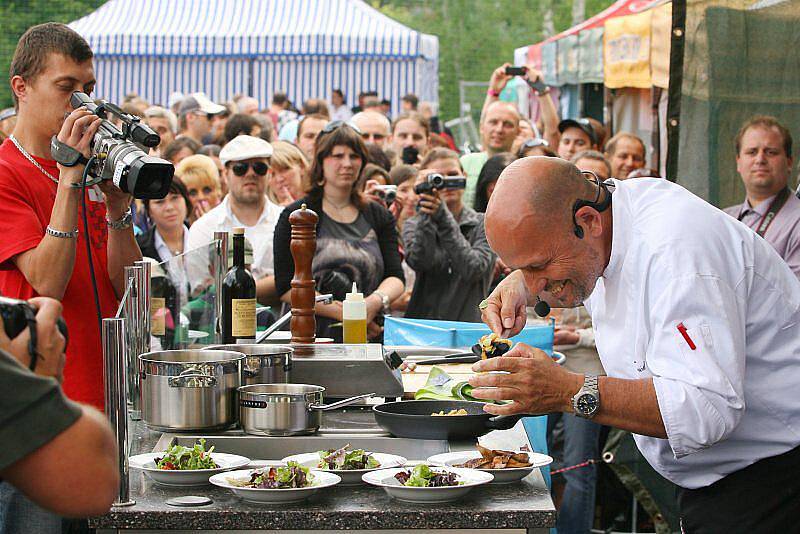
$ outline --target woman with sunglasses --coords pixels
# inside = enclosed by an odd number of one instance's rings
[[[281,215],[275,230],[275,282],[277,292],[285,302],[289,302],[290,282],[294,272],[294,265],[290,250],[291,226],[288,219],[290,214],[304,204],[319,215],[317,227],[317,244],[312,271],[319,293],[333,293],[335,301],[328,305],[317,304],[317,335],[341,341],[342,301],[354,282],[366,298],[368,337],[373,340],[380,337],[382,330],[379,324],[382,313],[388,310],[391,302],[402,294],[404,288],[403,275],[394,218],[385,208],[366,199],[359,190],[359,177],[368,158],[366,148],[361,138],[361,132],[350,124],[335,120],[324,128],[317,139],[310,174],[310,187],[305,197],[288,206]]]

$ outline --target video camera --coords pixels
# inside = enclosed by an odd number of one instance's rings
[[[435,190],[447,190],[466,189],[466,177],[462,176],[447,176],[436,173],[428,174],[427,181],[417,184],[414,189],[417,194],[430,194]]]
[[[397,195],[397,190],[399,188],[395,185],[376,185],[373,190],[374,194],[380,199],[384,201],[387,206],[391,206],[396,199]]]
[[[94,185],[104,180],[111,180],[115,186],[138,199],[164,198],[169,191],[174,173],[174,166],[168,161],[148,155],[147,150],[158,145],[161,140],[157,133],[146,125],[141,123],[139,117],[128,114],[114,104],[103,101],[98,106],[87,94],[80,92],[73,92],[70,101],[73,108],[84,107],[102,119],[101,124],[94,137],[91,147],[92,163],[87,172],[94,180],[85,185]],[[78,151],[59,141],[55,135],[51,140],[51,151],[55,160],[66,167],[89,162]],[[123,123],[121,130],[107,119],[109,112]]]

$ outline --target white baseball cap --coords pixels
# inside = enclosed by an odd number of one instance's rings
[[[190,112],[199,111],[208,114],[213,115],[221,113],[227,109],[224,106],[214,103],[203,92],[198,92],[188,95],[182,99],[179,108],[179,115],[183,115]]]
[[[273,153],[273,148],[270,143],[260,138],[247,135],[239,135],[224,146],[220,152],[219,157],[223,165],[233,161],[240,161],[255,158],[270,158]]]

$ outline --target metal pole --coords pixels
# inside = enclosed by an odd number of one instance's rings
[[[130,415],[132,419],[137,420],[141,419],[141,411],[140,380],[138,370],[138,356],[141,352],[140,339],[138,333],[141,329],[141,320],[139,310],[139,288],[141,267],[137,265],[124,266],[126,283],[131,283],[130,291],[124,303],[124,313],[127,326],[125,330],[127,347],[126,355],[126,369],[128,393],[128,401],[130,408]]]
[[[139,277],[139,303],[140,329],[139,333],[141,342],[140,347],[141,352],[136,355],[137,369],[137,377],[138,375],[138,357],[141,353],[150,352],[151,348],[151,317],[150,313],[151,299],[151,270],[152,264],[148,261],[138,261],[134,263],[142,270],[138,273]]]
[[[224,343],[222,332],[222,302],[221,293],[222,283],[228,269],[228,243],[229,235],[227,231],[221,232],[214,232],[215,247],[214,248],[216,262],[215,277],[215,331],[217,343]]]
[[[127,411],[126,356],[125,320],[120,318],[106,318],[102,322],[103,360],[105,383],[105,411],[114,432],[118,449],[118,461],[120,480],[119,494],[113,506],[129,506],[136,503],[130,499],[130,487],[128,458]]]

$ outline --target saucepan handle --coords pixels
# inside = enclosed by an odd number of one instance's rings
[[[308,406],[309,410],[317,410],[326,411],[336,409],[345,406],[353,404],[357,401],[375,396],[375,393],[369,393],[344,399],[327,405],[317,405],[313,404]]]
[[[514,414],[516,415],[498,416],[490,418],[486,423],[486,427],[495,430],[506,430],[511,429],[521,418],[529,416],[526,414]]]

